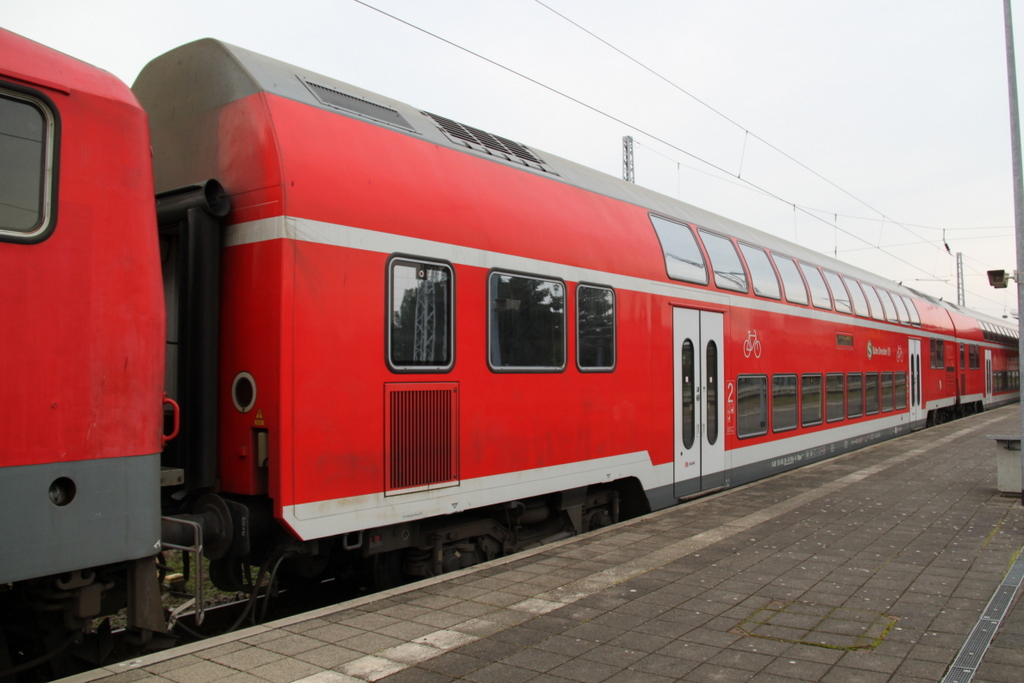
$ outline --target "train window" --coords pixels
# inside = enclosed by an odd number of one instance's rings
[[[969,348],[969,369],[980,369],[980,346],[972,344]]]
[[[772,253],[772,256],[783,282],[786,299],[790,302],[800,304],[807,305],[809,301],[806,288],[797,268],[796,264],[792,259]]]
[[[740,249],[747,263],[754,289],[754,293],[758,296],[775,299],[781,299],[781,293],[778,279],[765,251],[759,248],[740,243]]]
[[[650,217],[663,250],[668,278],[700,284],[708,284],[708,277],[704,258],[693,232],[689,226],[664,219],[658,216],[652,215]]]
[[[863,317],[870,317],[870,311],[864,294],[860,287],[858,281],[842,275],[842,278],[846,284],[851,295],[856,315]]]
[[[53,225],[53,192],[55,156],[54,150],[57,127],[57,121],[50,107],[39,98],[0,88],[0,240],[35,242],[46,237]]]
[[[577,304],[576,308],[577,324],[577,364],[580,371],[612,371],[616,365],[615,349],[616,326],[615,313],[615,295],[613,289],[580,284],[577,288]]]
[[[869,286],[877,295],[881,302],[885,320],[894,323],[899,322],[892,303],[884,289],[875,290],[874,286]]]
[[[805,427],[821,424],[822,420],[822,374],[806,374],[801,376],[801,424]]]
[[[824,275],[832,294],[836,310],[843,313],[853,313],[850,296],[845,287],[838,274],[828,271],[823,271]]]
[[[738,376],[737,381],[737,437],[746,438],[767,434],[767,376]]]
[[[901,296],[892,292],[887,292],[890,296],[896,308],[898,319],[903,324],[910,324],[910,318],[904,302]]]
[[[780,432],[792,430],[797,427],[797,375],[774,375],[772,379],[772,427],[774,432]]]
[[[862,283],[862,287],[870,306],[870,313],[872,318],[879,320],[884,320],[884,312],[880,301],[873,287],[866,283]]]
[[[845,402],[845,396],[844,375],[841,373],[829,373],[826,378],[826,418],[828,422],[833,422],[842,420],[844,416]]]
[[[493,272],[489,276],[489,364],[493,370],[526,371],[557,371],[565,368],[565,285],[560,281],[536,277]]]
[[[914,302],[910,297],[901,295],[907,307],[910,320],[912,325],[919,326],[921,325],[921,319]]]
[[[695,364],[694,345],[690,339],[686,339],[683,343],[681,351],[681,399],[682,413],[681,417],[683,446],[688,449],[693,447],[695,434]]]
[[[862,375],[859,373],[850,373],[847,377],[847,418],[853,418],[860,417],[863,413]]]
[[[889,372],[881,373],[881,408],[882,412],[893,411],[893,373]]]
[[[965,344],[961,343],[959,346],[960,354],[960,369],[962,370],[966,368],[966,361]]]
[[[897,410],[905,409],[907,405],[907,372],[897,372],[895,375],[894,398],[894,405]]]
[[[728,238],[703,230],[699,230],[714,273],[716,286],[722,289],[743,292],[748,292],[747,276],[734,245]]]
[[[802,271],[810,289],[812,302],[815,307],[830,310],[832,309],[832,303],[828,289],[817,267],[811,265],[800,261],[800,267]]]
[[[705,365],[706,375],[706,429],[708,444],[713,445],[717,442],[718,428],[717,418],[718,414],[717,408],[718,400],[717,390],[718,380],[718,355],[716,342],[712,340],[708,342],[706,349],[706,361]]]
[[[865,414],[870,415],[879,413],[879,377],[878,373],[867,373],[865,376],[864,388],[865,404]]]
[[[389,311],[391,320],[388,329],[388,363],[393,371],[447,371],[452,368],[454,356],[453,270],[448,264],[393,258],[389,264]]]

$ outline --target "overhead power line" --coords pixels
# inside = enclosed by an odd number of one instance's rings
[[[676,145],[660,137],[603,110],[496,61],[428,30],[361,0],[352,0],[358,4],[379,13],[422,33],[432,37],[456,49],[471,55],[507,72],[519,77],[612,121],[640,133],[664,145],[704,164],[724,174],[737,178],[782,203],[788,205],[814,219],[868,245],[873,244],[864,238],[818,216],[806,211],[794,203],[757,184],[742,178],[714,163]],[[876,246],[877,250],[913,269],[929,275],[929,272],[917,265]],[[895,224],[900,225],[895,221],[889,220]]]

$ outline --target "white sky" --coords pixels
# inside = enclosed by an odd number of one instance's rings
[[[543,0],[546,4],[648,66],[867,204],[860,203],[777,153],[532,0],[365,0],[370,4],[531,77],[636,127],[631,129],[351,0],[311,0],[226,2],[215,0],[35,0],[6,4],[0,25],[112,72],[129,84],[148,60],[187,41],[208,36],[254,50],[615,175],[621,175],[621,137],[630,133],[636,140],[636,180],[640,184],[818,250],[947,300],[956,301],[955,259],[941,246],[943,233],[952,252],[964,252],[968,307],[999,316],[1016,311],[1016,289],[991,290],[983,271],[1015,268],[1009,127],[1002,1],[994,0]],[[785,199],[785,203],[750,190],[733,176],[741,176]],[[1016,8],[1018,53],[1024,54],[1024,5]],[[732,173],[732,178],[652,138],[658,138]],[[793,205],[821,210],[828,224],[793,209]]]

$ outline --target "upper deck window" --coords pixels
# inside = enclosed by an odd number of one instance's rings
[[[775,299],[781,299],[781,294],[778,279],[765,251],[759,248],[740,243],[740,248],[749,269],[754,289],[754,293],[758,296]]]
[[[453,276],[451,267],[445,264],[395,258],[391,261],[389,282],[390,298],[390,318],[388,344],[388,362],[393,370],[446,371],[452,368],[454,339]]]
[[[850,297],[839,275],[836,273],[828,271],[824,271],[825,278],[831,290],[835,304],[836,311],[844,313],[853,313]]]
[[[39,99],[0,88],[0,239],[15,241],[37,241],[45,237],[52,225],[53,150],[56,127],[55,119],[50,109]]]
[[[906,324],[910,324],[910,318],[905,303],[900,295],[892,292],[888,292],[896,308],[897,315],[901,323]]]
[[[873,287],[866,283],[863,283],[863,290],[869,302],[871,309],[871,317],[878,320],[884,320],[884,313],[881,302],[878,297]]]
[[[565,335],[566,325],[565,286],[561,281],[529,276],[492,272],[489,278],[489,361],[492,369],[510,371],[559,371],[565,368]]]
[[[701,251],[691,228],[687,225],[670,221],[652,214],[650,218],[658,236],[664,255],[668,277],[678,280],[700,284],[708,284],[707,268]]]
[[[856,315],[861,316],[866,318],[870,316],[870,313],[866,298],[857,281],[844,275],[845,276],[841,276],[847,287],[852,299]]]
[[[702,230],[699,230],[700,234],[709,257],[714,273],[716,286],[722,289],[743,292],[748,292],[747,278],[744,269],[734,245],[728,238]]]
[[[613,289],[580,284],[577,289],[577,363],[580,371],[611,371],[615,365],[615,297]]]
[[[832,310],[832,303],[827,286],[818,268],[804,262],[800,262],[800,267],[811,291],[812,302],[815,307],[827,310]]]
[[[809,301],[806,288],[795,263],[792,259],[772,253],[772,256],[783,281],[784,289],[786,298],[789,302],[807,305]]]
[[[905,295],[901,295],[907,307],[910,318],[911,324],[917,326],[921,326],[921,319],[913,299]]]

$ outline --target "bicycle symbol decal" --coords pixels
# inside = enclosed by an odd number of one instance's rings
[[[752,352],[755,358],[761,358],[762,346],[760,340],[758,340],[756,330],[750,330],[748,333],[748,337],[743,343],[743,352],[745,358],[749,358]]]

